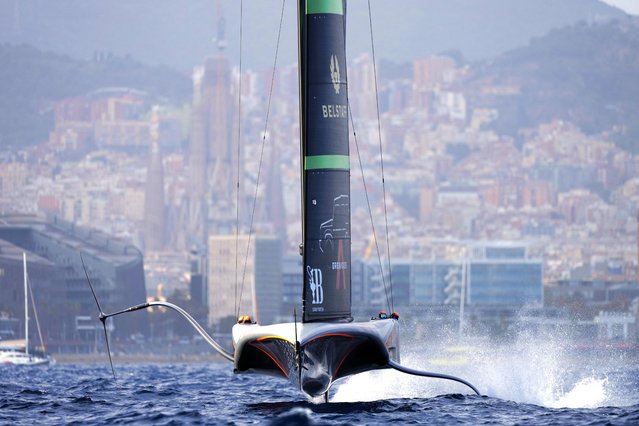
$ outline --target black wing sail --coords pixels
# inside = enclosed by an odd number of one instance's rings
[[[303,298],[305,322],[345,320],[351,320],[350,225],[350,179],[345,41],[345,18],[346,6],[344,0],[306,0],[300,9],[301,55],[300,71],[302,130],[304,233],[304,285]]]

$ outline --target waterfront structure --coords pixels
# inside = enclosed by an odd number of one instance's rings
[[[613,312],[601,311],[594,317],[593,322],[599,326],[598,338],[602,340],[620,340],[626,342],[629,340],[632,335],[636,335],[636,316],[629,312]]]
[[[393,296],[395,305],[407,307],[421,305],[459,305],[462,297],[465,305],[471,306],[520,308],[527,305],[542,306],[544,301],[542,260],[528,257],[525,246],[502,242],[470,244],[465,251],[466,255],[452,259],[408,260],[395,259],[391,265],[392,271]],[[379,271],[378,265],[368,263],[369,273],[354,275],[365,277],[365,281],[377,282],[381,286],[379,275],[371,271]],[[363,293],[371,293],[372,289],[366,289]],[[384,294],[378,294],[378,298]]]
[[[634,299],[639,299],[639,282],[632,280],[604,279],[568,279],[554,282],[549,284],[546,289],[546,300],[549,305],[558,307],[563,306],[570,306],[574,309],[579,309],[578,315],[582,317],[600,310],[616,309],[620,311],[628,311]]]
[[[142,254],[138,249],[99,231],[79,227],[55,217],[46,219],[25,215],[0,216],[0,292],[5,296],[0,303],[0,310],[12,317],[21,317],[21,303],[14,303],[13,297],[22,275],[20,259],[24,251],[28,255],[30,283],[37,299],[38,313],[48,350],[53,353],[73,351],[86,352],[95,350],[96,334],[102,328],[94,328],[87,334],[84,318],[97,316],[96,308],[87,281],[80,257],[82,253],[88,274],[97,292],[103,309],[108,313],[128,306],[133,300],[144,301],[146,296]],[[147,314],[143,312],[133,316],[116,319],[112,324],[112,333],[116,339],[127,339],[136,334],[148,334]]]
[[[428,320],[419,324],[420,331],[438,335],[454,328],[467,331],[489,330],[496,334],[505,334],[509,326],[516,324],[519,313],[523,310],[544,307],[543,264],[541,259],[530,257],[525,246],[516,243],[498,242],[471,243],[459,241],[447,241],[449,254],[416,259],[396,259],[392,261],[390,275],[385,264],[383,275],[378,261],[353,262],[352,287],[353,297],[365,301],[370,306],[384,307],[388,300],[399,311],[411,318]],[[359,315],[370,315],[370,311],[358,310]]]
[[[392,298],[395,308],[417,318],[426,315],[442,319],[454,325],[460,317],[486,324],[500,332],[504,332],[503,327],[513,323],[519,311],[533,307],[538,308],[544,306],[543,264],[541,259],[530,257],[524,245],[506,242],[488,242],[474,243],[446,241],[457,250],[448,249],[449,255],[434,256],[429,259],[396,259],[392,261],[391,274],[385,269],[382,275],[378,261],[353,262],[352,295],[372,306],[384,306],[387,298]],[[392,281],[392,295],[389,289]],[[357,312],[362,315],[368,312]]]

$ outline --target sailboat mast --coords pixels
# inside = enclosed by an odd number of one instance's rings
[[[25,322],[25,351],[28,356],[29,354],[29,328],[28,305],[28,282],[27,273],[26,254],[27,253],[23,252],[23,269],[24,291],[24,300]]]
[[[298,79],[299,101],[299,120],[300,142],[300,168],[301,190],[301,214],[302,236],[302,242],[300,245],[300,255],[303,255],[304,251],[305,231],[305,204],[304,181],[304,160],[305,154],[304,149],[305,143],[304,139],[305,135],[305,120],[303,111],[304,99],[304,92],[303,88],[304,80],[302,74],[303,51],[302,47],[303,43],[302,38],[302,24],[305,13],[305,5],[303,0],[299,0],[298,5],[298,19],[297,23],[298,29],[297,33],[298,35]]]
[[[351,321],[350,180],[345,35],[346,0],[299,0],[299,35],[300,108],[303,242],[303,321]]]

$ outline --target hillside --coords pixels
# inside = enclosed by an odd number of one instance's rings
[[[546,36],[535,39],[526,47],[511,51],[479,66],[468,85],[474,94],[472,101],[473,105],[493,107],[499,109],[500,117],[494,127],[500,132],[516,137],[519,128],[528,128],[553,119],[562,119],[573,122],[590,134],[613,131],[619,145],[634,152],[639,152],[639,126],[638,121],[639,99],[639,18],[628,17],[620,20],[591,24],[582,23],[566,28],[552,31]],[[512,96],[490,96],[483,94],[481,88],[488,86],[510,86],[519,88],[519,94]]]
[[[515,45],[524,45],[531,36],[567,22],[573,23],[584,18],[593,20],[554,30],[531,41],[528,45],[473,64],[474,74],[464,87],[471,92],[470,105],[496,107],[501,113],[495,127],[499,132],[516,136],[519,129],[557,118],[569,119],[591,134],[615,129],[618,143],[634,152],[639,151],[639,121],[635,118],[639,107],[639,19],[630,17],[596,0],[542,0],[513,2],[509,0],[401,0],[405,8],[394,8],[383,2],[372,1],[374,16],[385,16],[375,24],[381,78],[412,73],[406,55],[414,57],[459,46],[456,50],[468,60]],[[46,138],[52,126],[51,101],[88,92],[101,87],[118,86],[132,87],[177,102],[189,101],[191,86],[188,76],[162,66],[146,66],[119,53],[137,53],[147,62],[167,63],[177,62],[190,72],[189,60],[197,64],[212,51],[211,36],[215,30],[214,12],[197,0],[187,9],[167,0],[138,0],[108,5],[112,10],[105,12],[105,4],[96,0],[66,0],[58,2],[23,0],[18,13],[2,14],[10,2],[0,3],[0,39],[31,40],[36,45],[45,45],[58,52],[84,53],[78,57],[91,57],[95,51],[115,51],[102,60],[81,60],[55,53],[46,53],[24,45],[0,44],[0,143],[0,147],[39,142]],[[368,25],[361,2],[353,2],[349,10],[350,34]],[[518,96],[485,96],[480,89],[488,85],[503,86],[508,84],[521,88]],[[246,20],[256,11],[265,13],[253,30],[271,27],[273,11],[264,10],[266,2],[252,4]],[[230,50],[233,45],[234,6],[228,2],[223,2],[228,14],[227,35]],[[365,45],[366,31],[358,31],[350,43]],[[266,50],[264,44],[246,42],[250,48]],[[198,53],[198,43],[205,39],[207,45]],[[271,65],[272,58],[262,52],[261,56]],[[384,61],[385,57],[397,58],[394,62]],[[85,19],[70,19],[82,13]],[[409,20],[404,9],[412,11]]]
[[[81,61],[57,54],[42,52],[32,47],[22,46],[0,45],[0,136],[0,148],[41,142],[46,139],[52,127],[52,116],[50,106],[52,101],[84,94],[96,89],[106,87],[129,87],[144,91],[159,98],[165,98],[175,102],[182,102],[188,100],[191,94],[191,84],[189,78],[165,67],[151,67],[143,65],[128,58],[111,57],[93,61]]]
[[[111,52],[119,56],[129,55],[147,64],[164,64],[186,73],[215,51],[213,41],[219,32],[214,0],[190,0],[186,2],[171,0],[135,0],[119,1],[87,0],[0,0],[0,43],[29,44],[43,50],[66,54],[76,58],[90,59],[95,51]],[[624,16],[623,12],[598,0],[371,0],[377,56],[393,62],[403,62],[445,50],[457,49],[469,60],[485,59],[527,44],[532,37],[542,36],[552,29],[574,24],[582,20],[604,19]],[[271,66],[282,4],[280,0],[244,1],[244,64],[251,68],[266,68]],[[351,57],[370,50],[369,22],[366,0],[348,1],[348,52]],[[296,2],[288,1],[285,5],[280,63],[293,63],[296,59]],[[239,55],[239,0],[222,0],[229,57],[237,64]]]

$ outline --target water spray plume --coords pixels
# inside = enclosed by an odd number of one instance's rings
[[[449,335],[440,337],[437,341],[430,340],[403,347],[402,364],[425,370],[434,370],[461,377],[468,377],[488,397],[553,408],[593,408],[611,405],[620,406],[638,404],[637,395],[629,395],[625,390],[629,384],[622,382],[623,375],[614,378],[608,373],[624,367],[625,363],[616,363],[608,353],[592,354],[577,353],[569,345],[570,339],[563,333],[545,333],[536,334],[519,331],[506,341],[498,342],[490,338],[466,338],[464,342],[457,341],[456,331],[451,329]],[[455,383],[422,379],[398,374],[388,369],[354,376],[343,382],[337,389],[332,400],[338,402],[370,401],[394,398],[429,398],[444,394],[467,393],[466,389]],[[380,383],[393,383],[393,386],[379,386]],[[414,335],[416,330],[404,330]]]

